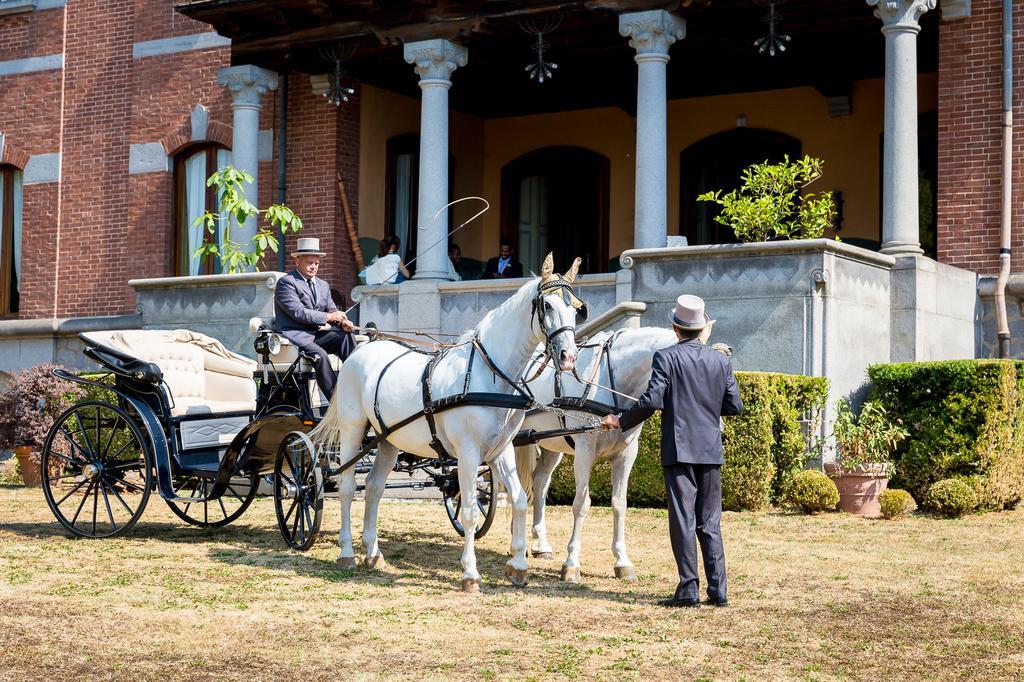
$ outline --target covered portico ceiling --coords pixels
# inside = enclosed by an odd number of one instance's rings
[[[209,24],[232,41],[232,61],[236,64],[254,64],[280,72],[326,73],[334,68],[321,54],[325,47],[343,53],[354,50],[344,65],[345,73],[358,81],[418,98],[418,76],[402,56],[402,43],[433,38],[448,38],[468,48],[468,64],[454,72],[450,100],[453,109],[487,118],[616,105],[631,112],[636,103],[636,69],[633,50],[618,32],[619,13],[667,8],[687,20],[686,37],[671,47],[667,86],[670,99],[811,85],[829,96],[848,93],[851,81],[884,77],[884,45],[880,22],[864,0],[786,0],[775,5],[781,17],[777,30],[792,36],[785,52],[772,57],[757,52],[753,42],[768,32],[766,3],[753,0],[693,0],[684,3],[649,0],[594,0],[573,2],[481,0],[196,0],[177,6],[179,12]],[[536,59],[533,36],[521,29],[522,20],[561,17],[557,29],[544,36],[546,58],[560,66],[543,86],[529,79],[525,67]],[[938,12],[926,13],[918,41],[920,73],[936,71],[938,51]]]

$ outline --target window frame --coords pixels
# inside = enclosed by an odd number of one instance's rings
[[[20,280],[18,288],[19,298],[18,305],[12,309],[10,298],[11,294],[10,281],[12,274],[12,261],[15,253],[14,244],[14,174],[23,172],[18,167],[3,163],[0,167],[0,175],[3,179],[2,186],[3,197],[0,203],[1,208],[0,213],[0,318],[17,318],[21,308],[20,301],[21,285]],[[24,225],[22,225],[22,235],[24,231]],[[22,203],[25,195],[22,194]],[[24,187],[22,182],[22,193]]]
[[[217,152],[221,150],[232,151],[225,145],[212,141],[205,141],[185,147],[175,155],[173,172],[174,194],[172,212],[172,252],[171,270],[173,276],[189,276],[188,266],[191,256],[187,248],[187,226],[180,225],[185,209],[186,194],[185,183],[185,165],[188,160],[200,152],[207,152],[205,179],[209,177],[218,170],[217,159]],[[211,256],[206,256],[201,260],[198,275],[219,274],[217,260]],[[205,209],[216,211],[217,207],[216,186],[207,186],[205,194]]]

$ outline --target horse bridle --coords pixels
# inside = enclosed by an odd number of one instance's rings
[[[576,309],[577,318],[585,320],[587,316],[586,304],[576,296],[571,283],[563,278],[559,277],[546,282],[542,281],[538,286],[537,295],[533,302],[533,316],[537,323],[539,328],[545,335],[545,353],[550,357],[554,357],[551,346],[555,337],[564,332],[575,332],[575,324],[564,325],[550,332],[545,328],[544,319],[544,296],[554,293],[560,289],[562,293],[561,298],[571,307]]]

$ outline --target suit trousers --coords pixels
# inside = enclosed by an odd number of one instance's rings
[[[707,581],[707,593],[709,600],[727,600],[725,556],[720,529],[722,505],[721,482],[721,465],[680,463],[663,466],[667,496],[670,539],[678,570],[679,582],[675,593],[676,599],[699,600],[699,584],[697,560],[697,543],[699,540]]]
[[[328,355],[333,354],[343,361],[351,354],[355,347],[355,342],[351,334],[338,329],[317,331],[312,342],[305,344],[299,345],[302,351],[315,355],[320,358],[315,367],[318,386],[328,400],[332,397],[337,379],[337,375],[330,363]]]

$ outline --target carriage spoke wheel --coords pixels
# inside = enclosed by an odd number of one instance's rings
[[[291,432],[284,439],[279,449],[275,465],[274,488],[275,510],[279,528],[286,542],[291,548],[301,551],[308,550],[314,542],[322,521],[323,497],[323,472],[316,449],[311,440],[302,432]]]
[[[477,497],[477,507],[475,519],[475,538],[480,539],[486,534],[492,524],[496,508],[495,496],[491,466],[484,464],[478,470],[476,481]],[[450,488],[443,485],[442,490],[446,511],[451,524],[460,535],[465,536],[465,531],[460,518],[462,510],[462,498],[456,477],[455,484]]]
[[[214,480],[184,472],[173,477],[172,484],[178,497],[199,498],[192,502],[165,500],[172,511],[180,518],[191,525],[202,527],[222,527],[231,523],[243,514],[255,498],[260,479],[257,474],[233,477],[221,497],[211,498],[215,485]]]
[[[140,430],[128,414],[117,406],[99,401],[85,401],[67,410],[56,419],[48,434],[41,455],[44,496],[51,511],[59,523],[76,536],[97,538],[117,536],[131,529],[141,516],[149,497],[153,468],[152,455],[146,447]]]

